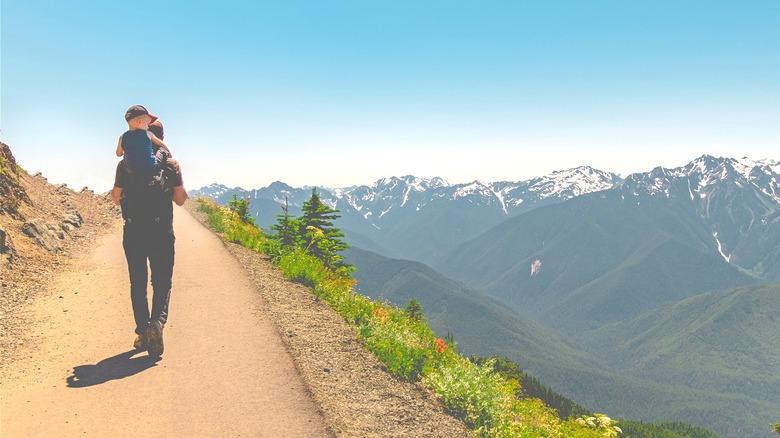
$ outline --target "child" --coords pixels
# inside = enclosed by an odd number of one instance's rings
[[[119,139],[115,155],[124,157],[123,161],[129,174],[146,174],[150,175],[171,156],[170,150],[158,137],[148,131],[150,124],[158,118],[152,114],[144,107],[140,105],[134,105],[127,110],[125,116],[129,129]]]
[[[124,159],[117,164],[114,185],[112,192],[113,201],[118,207],[123,194],[123,189],[133,176],[141,176],[143,181],[154,179],[160,172],[164,173],[174,187],[183,186],[181,170],[178,161],[170,157],[170,152],[163,142],[163,127],[157,117],[151,114],[143,106],[137,105],[130,108],[126,113],[125,117],[131,129],[120,137],[117,152],[118,156],[125,155]],[[127,141],[127,134],[140,136],[143,148],[134,148],[131,143],[132,137]],[[142,165],[132,169],[134,159],[139,159]],[[147,148],[145,138],[151,146],[151,152]],[[151,167],[151,171],[145,172],[144,165],[147,169]],[[144,172],[138,174],[137,169]]]

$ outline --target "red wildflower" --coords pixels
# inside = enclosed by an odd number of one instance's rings
[[[444,340],[440,338],[436,338],[435,340],[436,346],[436,352],[439,353],[443,353],[446,349],[446,344]]]

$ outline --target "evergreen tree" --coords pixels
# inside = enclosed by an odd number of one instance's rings
[[[423,307],[417,299],[413,298],[406,304],[405,310],[406,312],[412,320],[417,321],[422,321],[422,313]]]
[[[242,221],[247,224],[254,225],[255,223],[254,218],[251,217],[250,212],[249,203],[249,198],[243,199],[238,199],[236,194],[233,194],[233,197],[231,201],[228,201],[229,209],[232,211],[236,212]]]
[[[342,240],[344,235],[339,228],[334,227],[333,222],[340,217],[339,210],[334,209],[322,203],[320,196],[314,187],[310,200],[304,202],[303,209],[303,215],[300,219],[299,225],[300,233],[303,237],[303,244],[311,254],[321,259],[330,268],[341,268],[352,269],[351,265],[345,263],[342,256],[337,252],[348,249],[349,245]]]
[[[289,208],[288,199],[285,197],[285,204],[281,207],[284,214],[277,214],[277,223],[269,228],[276,233],[271,237],[278,241],[282,249],[293,248],[301,245],[301,237],[299,233],[300,228],[299,219],[292,217],[289,213]]]

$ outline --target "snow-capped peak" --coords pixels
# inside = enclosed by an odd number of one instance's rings
[[[562,196],[568,198],[588,193],[605,190],[613,187],[620,179],[618,175],[601,171],[588,166],[583,166],[560,171],[555,171],[550,174],[530,180],[530,185],[529,190],[537,192],[542,199],[550,197]]]
[[[632,174],[621,183],[622,187],[629,190],[635,195],[643,194],[671,196],[673,191],[679,195],[689,196],[692,200],[706,198],[713,188],[724,182],[728,182],[741,186],[752,186],[762,192],[779,200],[780,188],[780,175],[776,172],[780,168],[777,163],[769,160],[755,161],[745,156],[739,159],[718,157],[704,155],[683,166],[672,169],[660,167],[655,168],[651,172]],[[672,188],[677,183],[677,189]]]

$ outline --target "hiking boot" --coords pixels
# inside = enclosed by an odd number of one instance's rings
[[[147,349],[149,356],[160,357],[164,351],[163,336],[163,325],[158,321],[154,321],[149,324],[147,332],[148,344]]]
[[[148,346],[148,340],[147,335],[146,333],[142,333],[137,336],[133,344],[134,349],[139,350],[146,350]]]

